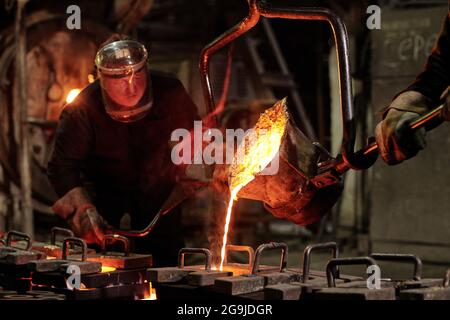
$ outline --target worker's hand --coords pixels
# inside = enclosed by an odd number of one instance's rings
[[[425,136],[426,132],[424,128],[413,130],[409,128],[410,124],[415,120],[428,111],[431,104],[430,100],[418,92],[412,91],[408,91],[399,95],[390,105],[384,118],[377,126],[375,132],[375,136],[379,149],[380,155],[387,164],[392,165],[398,164],[405,160],[413,157],[421,150],[425,148],[426,144]]]
[[[96,243],[101,245],[103,241],[103,231],[108,225],[98,213],[85,189],[81,187],[76,187],[69,191],[54,204],[52,208],[55,213],[67,221],[77,237],[83,238],[87,243],[91,244]]]
[[[101,246],[103,244],[104,236],[104,232],[108,225],[106,222],[97,211],[97,209],[93,206],[85,205],[78,208],[74,215],[67,220],[72,230],[76,236],[81,238],[85,240],[88,244],[97,244]]]
[[[62,218],[65,219],[74,214],[78,208],[84,205],[89,204],[93,206],[90,198],[85,189],[81,187],[75,187],[68,192],[62,197],[56,201],[52,207],[53,211]]]

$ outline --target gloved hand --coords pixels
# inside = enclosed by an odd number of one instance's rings
[[[54,204],[52,208],[54,212],[67,221],[77,237],[83,238],[87,243],[91,244],[95,243],[101,245],[104,237],[103,231],[108,227],[107,223],[98,213],[87,193],[82,187],[76,187],[69,191]]]
[[[85,240],[88,244],[97,244],[101,246],[103,244],[104,236],[104,231],[108,226],[107,222],[98,214],[97,209],[93,206],[82,206],[77,210],[73,216],[68,219],[68,222],[71,228],[74,232],[76,236],[81,238]]]
[[[384,119],[376,126],[375,133],[375,137],[379,148],[379,152],[384,161],[390,165],[398,164],[405,160],[415,156],[421,150],[425,148],[426,144],[425,136],[426,134],[425,128],[414,130],[409,128],[410,123],[417,119],[431,109],[431,101],[419,92],[411,91],[406,91],[398,96],[391,104],[384,116]]]

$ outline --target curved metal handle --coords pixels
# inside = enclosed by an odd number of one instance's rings
[[[443,283],[443,287],[448,287],[450,284],[450,270],[449,268],[446,272],[445,276],[444,277]]]
[[[185,267],[185,263],[184,259],[186,254],[201,254],[205,255],[205,270],[210,271],[211,269],[211,258],[212,256],[210,250],[209,250],[205,248],[183,248],[179,251],[178,260],[178,266],[179,268],[183,268]]]
[[[248,266],[251,267],[254,259],[255,253],[252,247],[248,246],[232,245],[228,245],[225,247],[225,251],[224,264],[227,264],[228,262],[228,253],[232,251],[237,252],[247,252],[248,254]]]
[[[270,242],[272,243],[263,244],[258,247],[256,251],[252,269],[252,275],[256,275],[259,271],[259,265],[261,257],[262,252],[265,250],[271,250],[280,249],[281,251],[280,271],[278,272],[284,272],[287,266],[288,247],[286,243],[282,243]]]
[[[109,234],[104,236],[104,239],[102,245],[102,254],[106,254],[107,245],[113,243],[119,242],[123,244],[123,249],[125,257],[130,255],[130,248],[129,239],[123,236],[115,234]]]
[[[327,263],[326,270],[327,277],[328,287],[336,287],[334,275],[334,271],[337,266],[344,265],[364,265],[368,266],[373,265],[377,265],[374,259],[370,257],[358,257],[354,258],[342,258],[332,259]]]
[[[356,138],[356,122],[354,114],[353,99],[350,70],[348,36],[345,24],[341,18],[331,11],[325,8],[316,8],[312,7],[298,8],[284,8],[272,6],[260,0],[248,0],[249,8],[249,13],[244,19],[233,27],[222,34],[204,48],[201,53],[199,66],[202,86],[206,106],[209,112],[213,112],[215,108],[209,73],[209,64],[210,56],[225,46],[253,28],[258,22],[261,16],[268,18],[275,18],[299,20],[306,20],[325,21],[329,23],[331,27],[336,48],[338,64],[340,95],[340,100],[342,119],[343,134],[342,145],[342,160],[344,164],[350,168],[357,169],[368,169],[376,160],[376,158],[367,156],[361,153],[355,153],[354,149]]]
[[[26,247],[24,250],[28,250],[27,251],[31,249],[32,245],[30,236],[25,233],[20,232],[16,231],[9,231],[7,234],[6,241],[6,245],[10,247],[14,247],[12,245],[12,241],[15,236],[16,239],[20,239],[26,241]],[[21,249],[23,250],[23,248],[15,247],[13,248]]]
[[[328,243],[324,243],[308,245],[304,250],[303,255],[303,283],[306,283],[309,278],[310,264],[310,260],[311,260],[310,256],[313,251],[318,251],[331,250],[332,254],[332,258],[336,259],[339,255],[339,251],[338,246],[336,242],[326,242]],[[336,272],[335,276],[338,277],[338,271],[336,267]]]
[[[53,227],[51,230],[51,243],[52,245],[56,245],[56,237],[58,234],[63,235],[64,235],[67,237],[74,237],[74,232],[69,229],[57,227]]]
[[[377,253],[373,253],[369,255],[376,260],[383,261],[409,262],[412,262],[414,265],[414,272],[413,279],[417,281],[421,280],[422,270],[422,262],[420,258],[415,255],[411,254],[395,254]]]
[[[107,234],[115,234],[127,237],[129,238],[144,237],[153,231],[158,222],[159,222],[160,218],[168,213],[183,202],[186,199],[190,197],[200,188],[201,188],[207,185],[202,182],[194,183],[191,181],[186,184],[180,183],[175,187],[171,194],[166,200],[166,201],[150,222],[144,229],[140,230],[124,230],[109,228],[106,231]]]
[[[81,261],[86,261],[87,257],[87,245],[85,241],[83,239],[74,237],[70,237],[63,240],[62,251],[62,260],[67,260],[68,252],[68,245],[70,244],[74,244],[79,245],[82,249],[82,254]]]
[[[257,0],[248,0],[249,8],[249,13],[243,20],[233,27],[225,32],[203,48],[200,57],[199,66],[201,82],[206,106],[208,114],[212,113],[215,109],[215,105],[209,72],[209,66],[210,56],[254,27],[259,20],[260,16],[257,6]]]

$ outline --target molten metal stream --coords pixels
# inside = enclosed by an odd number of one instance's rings
[[[223,272],[223,267],[225,256],[225,251],[227,243],[227,237],[229,228],[229,224],[231,219],[231,215],[234,202],[238,192],[239,192],[242,187],[243,186],[238,186],[238,187],[234,189],[231,193],[231,194],[228,206],[225,225],[222,245],[221,252],[221,261],[219,270]]]

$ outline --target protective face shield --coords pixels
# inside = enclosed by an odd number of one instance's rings
[[[118,121],[127,123],[136,121],[143,118],[151,109],[153,102],[153,97],[150,80],[148,74],[147,61],[148,55],[147,51],[143,45],[136,41],[128,40],[119,40],[111,43],[101,48],[96,54],[95,63],[98,71],[104,104],[107,112],[111,118]]]

